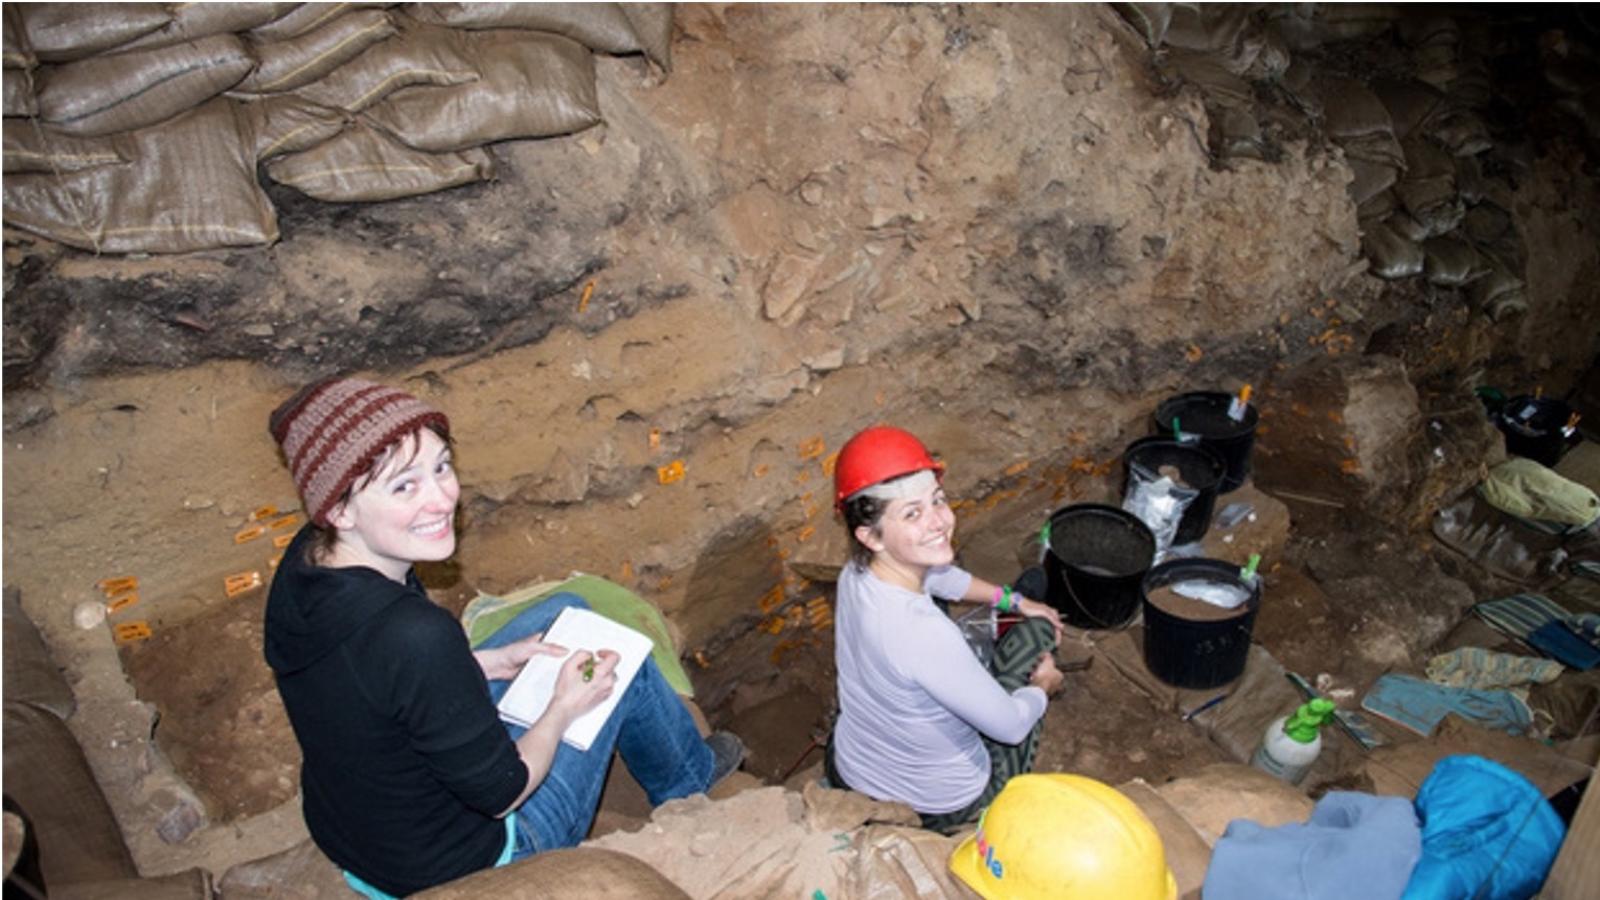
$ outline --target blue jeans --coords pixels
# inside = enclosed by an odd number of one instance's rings
[[[515,812],[517,829],[513,860],[547,850],[576,846],[585,838],[593,822],[614,750],[620,753],[631,774],[644,787],[652,805],[706,791],[713,769],[713,755],[679,696],[664,679],[653,660],[647,660],[587,752],[560,742],[547,776]],[[473,649],[496,648],[545,631],[562,610],[572,606],[587,608],[586,602],[575,594],[559,593],[521,613]],[[489,681],[491,700],[497,704],[511,682],[505,680]],[[514,741],[527,730],[507,723],[507,730]]]

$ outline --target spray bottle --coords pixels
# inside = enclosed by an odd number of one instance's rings
[[[1293,715],[1276,719],[1267,727],[1262,744],[1251,760],[1251,765],[1292,784],[1298,784],[1319,755],[1321,745],[1320,728],[1335,710],[1335,703],[1324,698],[1315,698],[1300,706]]]

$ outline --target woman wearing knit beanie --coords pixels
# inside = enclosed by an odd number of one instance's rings
[[[531,656],[566,652],[538,640],[561,609],[584,602],[571,594],[558,595],[525,611],[474,652],[455,617],[428,599],[412,563],[448,559],[455,550],[454,515],[460,488],[453,468],[448,419],[438,410],[399,389],[357,379],[335,377],[306,387],[272,413],[270,423],[311,521],[288,547],[270,588],[264,650],[303,753],[303,810],[311,836],[357,891],[374,898],[407,894],[541,851],[577,845],[590,829],[614,749],[656,804],[703,791],[739,765],[744,749],[731,733],[701,739],[688,710],[648,659],[588,751],[561,743],[567,724],[608,697],[615,685],[616,654],[575,652],[562,668],[549,709],[530,729],[504,725],[494,703]]]

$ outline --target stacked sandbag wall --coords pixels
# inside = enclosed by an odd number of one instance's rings
[[[1286,5],[1126,3],[1114,6],[1151,46],[1155,71],[1173,82],[1194,84],[1202,91],[1211,121],[1211,150],[1220,166],[1235,158],[1271,159],[1287,140],[1327,140],[1340,147],[1354,178],[1347,187],[1361,221],[1363,250],[1373,274],[1390,281],[1421,277],[1434,289],[1459,289],[1476,309],[1498,322],[1525,310],[1526,247],[1511,210],[1517,180],[1529,174],[1526,148],[1513,133],[1498,141],[1486,123],[1494,102],[1489,69],[1519,47],[1502,46],[1490,26],[1479,20],[1464,27],[1448,14],[1387,4],[1302,4]],[[1555,31],[1542,43],[1539,64],[1545,83],[1538,92],[1550,106],[1580,120],[1593,138],[1600,123],[1596,102],[1594,53],[1577,36]]]
[[[176,252],[271,243],[279,237],[274,209],[256,174],[325,202],[377,201],[416,195],[493,178],[492,142],[573,134],[601,121],[591,53],[644,54],[664,70],[669,64],[671,4],[311,3],[9,3],[4,10],[4,212],[6,223],[95,253]]]

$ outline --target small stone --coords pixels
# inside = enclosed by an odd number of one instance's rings
[[[197,799],[191,796],[184,796],[172,791],[161,791],[155,799],[156,803],[165,806],[170,804],[170,808],[162,815],[156,827],[157,834],[166,844],[181,844],[194,832],[206,824],[206,817]]]
[[[82,630],[87,630],[97,627],[106,620],[107,614],[105,604],[94,601],[84,601],[75,607],[73,613],[73,619],[76,626]]]
[[[189,510],[199,510],[211,508],[215,505],[215,500],[204,495],[198,494],[192,494],[185,497],[182,502],[183,508]]]
[[[267,338],[273,337],[275,333],[275,329],[270,324],[264,323],[253,323],[243,327],[243,333],[252,337]]]
[[[643,494],[639,492],[635,492],[626,499],[626,503],[630,509],[637,509],[644,498]]]

